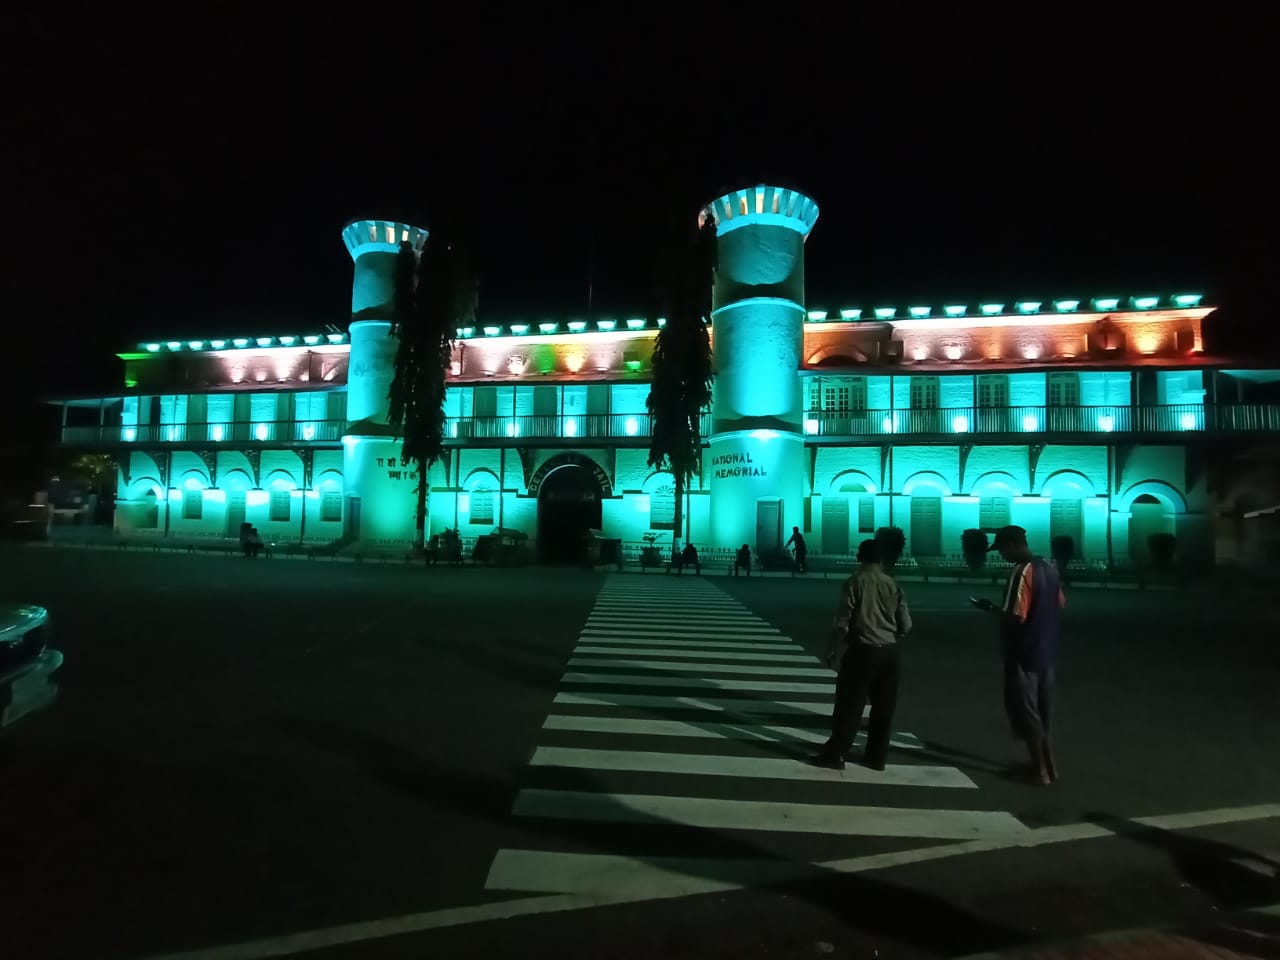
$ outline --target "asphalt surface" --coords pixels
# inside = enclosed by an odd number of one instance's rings
[[[828,684],[740,657],[755,642],[794,645],[775,661],[816,667],[838,582],[597,573],[571,569],[493,570],[7,546],[0,597],[48,606],[63,663],[58,703],[0,733],[0,817],[6,836],[0,916],[8,956],[32,958],[517,956],[599,957],[956,956],[1147,924],[1196,919],[1280,900],[1280,765],[1276,761],[1280,620],[1270,599],[1193,592],[1071,591],[1059,674],[1057,744],[1061,781],[1045,790],[1017,783],[1006,766],[1022,758],[1001,714],[999,667],[991,621],[967,607],[968,586],[907,584],[917,629],[906,645],[893,755],[902,781],[869,781],[856,765],[827,779],[798,772],[824,722],[820,710],[768,717],[788,702],[822,703],[821,695],[726,688],[724,682]],[[719,647],[726,670],[678,659],[679,633],[700,651],[735,642],[743,630],[704,619],[710,611],[752,626],[738,647]],[[798,877],[739,883],[741,863],[827,864]],[[828,817],[811,830],[768,819],[797,802]],[[765,717],[706,712],[707,701],[763,700]],[[1172,830],[1169,816],[1227,809],[1263,811],[1208,816]],[[923,766],[965,783],[947,787],[911,781]],[[960,835],[977,816],[980,840],[1014,839],[971,850]],[[686,735],[610,725],[688,723]],[[624,858],[621,875],[598,872],[603,858]],[[660,807],[635,815],[635,797],[659,797]],[[658,863],[671,868],[658,878],[632,870]],[[633,601],[653,610],[642,619],[624,610]],[[893,827],[899,811],[912,812],[911,828]],[[513,856],[533,866],[504,874]],[[750,822],[722,820],[730,806]]]

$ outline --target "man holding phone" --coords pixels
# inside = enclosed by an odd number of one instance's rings
[[[999,615],[1004,669],[1004,703],[1014,734],[1027,744],[1029,755],[1029,774],[1033,783],[1047,786],[1058,777],[1050,739],[1050,728],[1054,669],[1061,630],[1061,612],[1065,601],[1056,567],[1030,552],[1024,528],[1010,525],[997,530],[990,550],[999,552],[1003,559],[1014,564],[999,608],[988,599],[969,598],[976,608]]]

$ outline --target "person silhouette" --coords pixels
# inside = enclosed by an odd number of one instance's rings
[[[784,546],[785,549],[794,545],[796,569],[801,573],[805,573],[807,569],[806,556],[807,558],[807,547],[803,536],[797,526],[793,526],[793,532],[791,536]]]

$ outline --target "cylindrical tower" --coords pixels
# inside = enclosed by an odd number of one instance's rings
[[[396,346],[391,334],[394,311],[396,264],[401,242],[408,242],[420,253],[428,237],[427,230],[396,221],[362,220],[347,225],[342,237],[354,262],[348,372],[347,426],[343,439],[347,534],[355,543],[372,548],[408,547],[415,539],[416,481],[409,476],[417,467],[400,464],[401,445],[388,423],[389,393],[394,374]]]
[[[804,477],[803,409],[799,376],[805,315],[803,244],[819,215],[815,201],[793,190],[763,185],[729,193],[712,202],[702,216],[713,216],[717,227],[718,269],[713,295],[713,339],[716,373],[713,389],[712,430],[705,469],[709,475],[711,528],[714,545],[725,548],[753,543],[759,552],[782,548],[793,526],[802,526]]]

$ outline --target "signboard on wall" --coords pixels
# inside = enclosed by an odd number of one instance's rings
[[[528,483],[528,496],[537,497],[542,484],[548,475],[558,468],[566,466],[577,466],[590,471],[604,498],[609,498],[613,496],[611,480],[605,470],[591,458],[579,453],[569,452],[552,457],[535,470]]]

